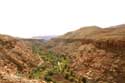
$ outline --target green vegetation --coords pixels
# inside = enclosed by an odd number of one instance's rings
[[[29,76],[30,78],[41,79],[47,81],[48,83],[52,82],[53,83],[86,83],[83,80],[83,78],[80,78],[79,76],[79,78],[76,76],[75,75],[70,69],[68,66],[69,64],[69,59],[63,55],[57,55],[49,51],[48,53],[48,51],[46,52],[42,50],[40,46],[34,45],[33,48],[33,53],[37,54],[44,60],[44,64],[43,64],[36,68],[32,70],[32,71]]]

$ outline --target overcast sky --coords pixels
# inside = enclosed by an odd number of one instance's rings
[[[8,34],[13,36],[24,37],[29,37],[43,35],[59,35],[64,33],[68,31],[74,30],[79,28],[79,27],[91,25],[96,25],[101,27],[105,27],[120,24],[125,23],[125,0],[0,0],[0,33],[4,34]]]

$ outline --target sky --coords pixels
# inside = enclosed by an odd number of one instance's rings
[[[28,38],[34,36],[54,35],[61,35],[69,31],[75,30],[81,27],[85,26],[89,26],[94,25],[102,27],[106,27],[114,25],[123,24],[125,23],[125,6],[124,4],[125,0],[0,0],[0,34],[7,34],[12,36]]]

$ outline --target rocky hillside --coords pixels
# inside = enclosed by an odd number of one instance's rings
[[[71,32],[68,33],[55,39],[50,40],[48,43],[47,47],[51,49],[50,50],[58,54],[60,54],[70,57],[71,61],[70,65],[69,65],[71,69],[76,75],[80,77],[84,77],[86,79],[86,83],[125,83],[125,25],[119,25],[117,26],[110,27],[106,28],[102,28],[104,29],[94,26],[92,26],[81,28],[78,30]]]
[[[69,32],[64,35],[63,35],[58,38],[65,39],[80,39],[85,38],[89,36],[91,36],[91,34],[101,29],[100,27],[94,26],[88,26],[86,27],[82,27],[79,29],[75,31]]]
[[[14,38],[6,35],[0,35],[0,83],[41,83],[37,81],[36,82],[31,80],[31,81],[27,79],[26,78],[28,74],[32,69],[42,64],[43,62],[37,55],[33,55],[32,50],[25,45],[24,42],[19,39]],[[23,76],[23,77],[17,76],[19,75]],[[23,78],[24,76],[25,78]]]

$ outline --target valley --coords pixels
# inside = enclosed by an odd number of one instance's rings
[[[124,25],[119,25],[105,28],[101,28],[96,26],[92,26],[82,27],[79,29],[75,31],[69,32],[63,35],[48,40],[40,39],[35,39],[29,38],[31,39],[16,38],[6,35],[0,35],[0,83],[125,83],[125,25],[123,24]]]

